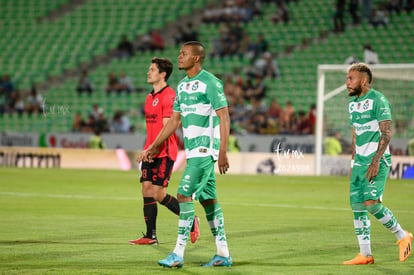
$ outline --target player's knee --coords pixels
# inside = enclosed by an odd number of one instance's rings
[[[186,202],[191,202],[192,200],[192,198],[190,197],[185,196],[181,194],[177,194],[177,199],[179,203]]]
[[[378,213],[381,208],[381,203],[377,203],[379,202],[375,203],[374,203],[366,206],[367,209],[369,213],[373,215],[377,213]]]
[[[165,191],[163,190],[156,190],[153,192],[153,196],[154,200],[155,200],[161,203],[166,195]]]

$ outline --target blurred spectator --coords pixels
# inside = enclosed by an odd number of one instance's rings
[[[350,0],[349,3],[349,12],[352,18],[352,21],[353,25],[358,25],[360,22],[360,17],[358,13],[359,5],[359,1],[361,0]]]
[[[95,128],[95,124],[96,120],[93,115],[89,115],[81,130],[82,132],[87,133],[91,133],[93,132]]]
[[[119,82],[119,89],[122,93],[122,91],[129,93],[135,90],[134,86],[130,77],[126,75],[126,74],[123,70],[120,75]]]
[[[8,112],[13,113],[17,113],[20,115],[22,115],[25,110],[24,101],[23,99],[17,91],[13,91],[9,99],[8,104]]]
[[[104,115],[103,111],[102,114],[101,112],[95,122],[95,128],[99,130],[99,131],[103,133],[106,132],[110,132],[110,128],[109,123],[105,116]]]
[[[9,75],[8,74],[4,74],[1,82],[0,83],[0,91],[4,93],[4,94],[6,105],[12,93],[15,89],[13,82],[11,80]]]
[[[392,14],[394,12],[399,15],[403,7],[403,6],[402,2],[406,2],[407,1],[397,0],[386,0],[385,5],[385,7],[389,14]]]
[[[108,94],[112,92],[116,92],[119,93],[120,91],[120,84],[118,79],[114,72],[110,72],[108,76],[108,82],[106,88],[107,95]]]
[[[30,94],[27,98],[27,103],[25,108],[27,113],[31,114],[34,113],[39,113],[43,111],[42,107],[43,105],[43,99],[42,95],[38,93],[36,87],[34,86],[32,86]]]
[[[389,20],[387,11],[384,6],[385,5],[379,5],[381,6],[377,9],[374,9],[373,14],[371,21],[371,24],[375,27],[382,26],[386,27],[388,24]]]
[[[254,63],[253,67],[254,69],[254,73],[260,75],[264,77],[276,78],[280,76],[280,72],[276,59],[273,58],[272,53],[268,52],[264,52],[261,57],[257,59]]]
[[[271,17],[271,21],[276,24],[280,22],[285,22],[283,23],[288,24],[290,18],[289,15],[289,11],[287,6],[285,2],[283,1],[278,1],[277,4],[277,8],[275,12]]]
[[[372,15],[372,0],[361,0],[361,19],[364,20],[370,20]]]
[[[364,47],[364,62],[367,64],[379,64],[379,60],[378,55],[374,50],[370,44],[366,44]]]
[[[154,31],[150,31],[151,40],[151,44],[150,49],[151,51],[160,50],[164,50],[164,42],[163,38],[159,32],[158,30],[152,30]]]
[[[92,107],[92,111],[91,109],[90,114],[91,115],[95,118],[93,119],[98,119],[100,115],[101,114],[103,113],[103,109],[101,107],[100,108],[98,103],[94,103]]]
[[[251,41],[250,36],[247,32],[243,36],[241,42],[240,40],[239,53],[239,57],[244,58],[248,60],[252,60],[255,55],[256,49],[256,48],[255,44]]]
[[[283,134],[292,134],[294,131],[294,127],[296,123],[296,119],[295,110],[293,106],[291,101],[287,101],[284,109],[279,123],[280,133]]]
[[[313,134],[315,133],[316,125],[316,121],[317,111],[316,104],[314,103],[312,103],[310,107],[310,109],[308,113],[308,118],[311,128],[311,134]]]
[[[72,133],[73,132],[82,132],[82,131],[85,126],[85,122],[82,118],[80,113],[78,111],[74,116],[71,128]]]
[[[81,75],[78,81],[77,87],[76,89],[79,95],[80,93],[87,92],[90,96],[94,90],[93,87],[91,80],[88,75],[88,71],[87,70],[83,70]]]
[[[276,99],[272,99],[270,103],[267,111],[267,115],[271,118],[276,121],[278,121],[282,115],[283,111],[282,107],[279,104]]]
[[[265,98],[266,94],[266,87],[263,81],[263,80],[262,76],[258,75],[255,78],[254,86],[253,87],[246,90],[245,94],[245,98],[246,100],[250,100],[253,98],[257,99],[259,101],[263,100]]]
[[[225,36],[222,34],[219,35],[221,36],[213,38],[211,45],[210,57],[212,58],[217,57],[223,57],[225,54],[225,43],[226,45]]]
[[[350,56],[345,60],[345,62],[343,63],[350,65],[356,63],[360,62],[359,61],[358,57],[354,54]]]
[[[298,120],[296,124],[294,133],[300,135],[306,135],[311,134],[311,125],[308,116],[307,117],[305,111],[301,110],[299,110],[298,115]]]
[[[257,40],[255,44],[255,52],[254,59],[258,58],[257,57],[262,55],[263,53],[267,51],[268,47],[268,42],[265,38],[263,34],[264,33],[259,33],[257,37]]]
[[[343,32],[345,31],[345,27],[344,16],[345,10],[346,0],[337,0],[336,3],[336,8],[335,13],[333,18],[334,24],[334,32]]]
[[[106,145],[101,136],[101,131],[98,129],[94,129],[94,134],[90,137],[89,141],[88,146],[90,149],[106,149]]]
[[[132,43],[132,42],[129,41],[126,35],[122,35],[122,37],[117,49],[118,49],[118,57],[121,58],[129,58],[133,56],[134,54],[134,47]]]
[[[111,132],[116,133],[126,133],[130,132],[130,129],[131,125],[129,120],[124,114],[122,111],[116,111],[114,115],[111,124]]]
[[[325,139],[323,145],[325,154],[331,156],[335,156],[339,155],[342,151],[342,146],[340,141],[341,139],[341,134],[340,132],[336,132],[335,134],[330,136]]]
[[[6,109],[6,98],[5,93],[4,91],[0,89],[0,115],[3,115],[5,113]],[[0,84],[1,86],[1,82]]]
[[[185,31],[181,24],[177,24],[176,31],[175,31],[173,36],[174,40],[174,43],[177,47],[177,45],[181,45],[182,43],[186,42],[185,39]]]
[[[251,116],[251,117],[248,124],[248,129],[247,127],[248,132],[256,134],[274,134],[276,133],[276,129],[274,124],[272,124],[272,123],[264,113],[256,113]]]
[[[243,93],[242,86],[237,83],[234,83],[233,80],[232,76],[229,74],[230,75],[226,75],[224,85],[224,92],[226,96],[227,100],[228,99],[232,97],[241,98],[243,97]]]
[[[149,51],[151,48],[151,30],[149,30],[146,34],[142,36],[140,43],[138,47],[139,50],[142,51]]]
[[[414,156],[414,138],[411,138],[408,142],[407,147],[408,155],[410,156]]]
[[[198,32],[194,29],[193,24],[192,22],[188,22],[186,27],[184,31],[183,41],[182,42],[194,41],[198,41]]]

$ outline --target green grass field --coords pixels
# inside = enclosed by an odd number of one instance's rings
[[[201,207],[196,202],[196,211],[201,218],[201,236],[196,244],[187,244],[184,268],[169,270],[158,266],[156,262],[174,249],[177,232],[177,217],[160,205],[158,209],[158,246],[133,246],[128,244],[128,240],[138,237],[145,228],[142,211],[142,202],[137,172],[76,170],[32,169],[10,169],[0,168],[0,273],[5,274],[224,274],[414,274],[414,256],[401,264],[398,259],[398,248],[395,237],[373,219],[371,234],[375,264],[367,266],[341,266],[342,261],[354,257],[359,250],[353,231],[353,219],[348,202],[348,179],[343,177],[294,177],[217,175],[219,196],[224,213],[227,237],[234,264],[231,268],[208,268],[198,266],[210,259],[215,252],[215,246]],[[394,213],[404,228],[414,231],[414,181],[388,181],[383,201]],[[180,174],[174,174],[169,189],[170,193],[175,194]]]

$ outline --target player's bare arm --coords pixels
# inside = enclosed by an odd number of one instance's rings
[[[380,140],[379,140],[377,152],[371,160],[371,163],[368,169],[366,177],[369,181],[370,180],[375,177],[378,173],[380,160],[388,146],[390,142],[392,135],[392,124],[391,120],[387,120],[379,122],[379,126],[381,134]]]
[[[172,117],[168,119],[167,118],[166,123],[152,144],[138,156],[137,160],[138,162],[143,161],[147,161],[151,162],[153,161],[152,157],[157,153],[158,149],[157,149],[164,141],[168,139],[168,137],[172,135],[180,125],[181,119],[180,113],[176,112],[173,112]]]
[[[356,155],[356,137],[355,130],[356,129],[352,128],[353,134],[351,148],[351,159],[354,160]]]
[[[215,111],[220,120],[220,139],[221,139],[219,152],[218,163],[220,174],[225,174],[227,171],[229,167],[229,163],[227,155],[227,150],[230,128],[230,121],[228,109],[229,108],[225,107]]]

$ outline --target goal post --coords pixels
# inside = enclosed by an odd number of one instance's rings
[[[336,131],[339,131],[346,137],[352,138],[352,131],[348,121],[347,104],[349,100],[346,85],[346,80],[348,65],[343,65],[324,64],[318,65],[317,72],[317,109],[315,135],[315,175],[321,175],[322,168],[323,148],[323,141],[326,134]],[[404,138],[410,138],[414,133],[413,129],[414,125],[414,64],[375,64],[377,65],[369,65],[373,73],[373,80],[372,87],[385,95],[389,100],[391,104],[393,120],[393,136]]]

